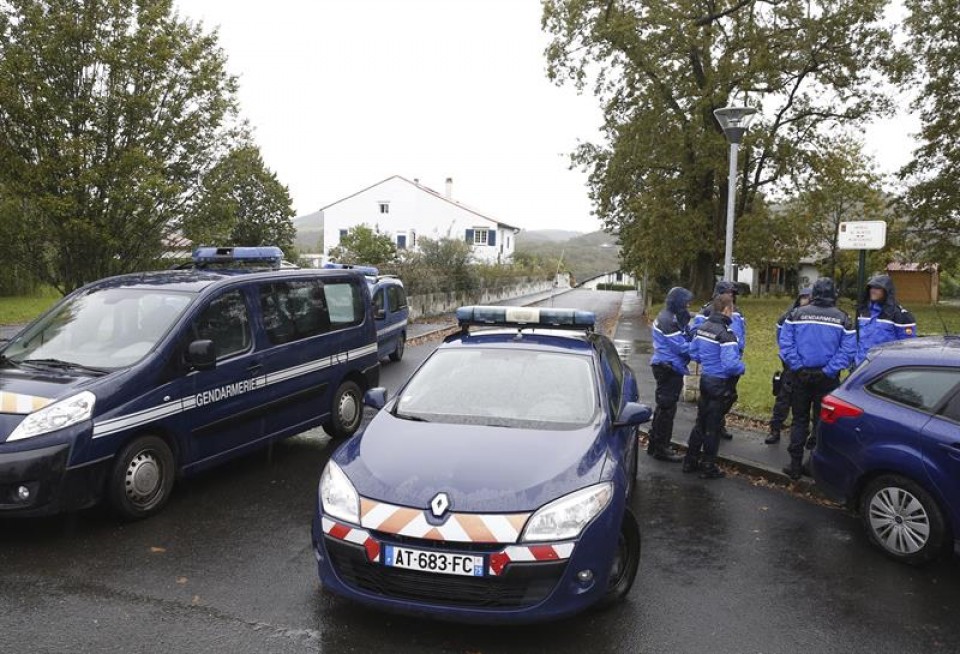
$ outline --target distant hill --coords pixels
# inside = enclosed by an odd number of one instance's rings
[[[323,218],[321,213],[318,211],[305,215],[296,217],[292,219],[293,224],[296,229],[295,247],[302,253],[318,253],[322,250],[319,245],[323,235]]]
[[[518,247],[522,244],[529,244],[555,242],[563,242],[582,235],[584,233],[575,231],[546,229],[548,230],[525,230],[520,232],[517,236],[516,240]]]
[[[556,266],[562,253],[563,259],[563,267],[573,274],[577,283],[603,273],[618,270],[620,266],[619,257],[619,247],[614,236],[602,231],[597,231],[584,234],[574,232],[572,237],[562,240],[551,240],[541,235],[545,233],[562,233],[561,230],[536,230],[518,234],[516,249],[517,253],[529,254],[540,258],[551,267]]]

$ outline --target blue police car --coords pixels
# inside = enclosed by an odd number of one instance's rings
[[[817,445],[811,459],[812,471],[820,487],[858,511],[870,540],[892,558],[909,563],[920,563],[934,559],[960,540],[960,337],[930,337],[889,343],[871,350],[866,361],[836,390],[823,400]]]
[[[381,360],[389,358],[391,361],[398,362],[402,359],[405,348],[409,318],[409,308],[405,288],[399,277],[392,275],[381,275],[377,267],[328,262],[323,265],[323,269],[348,269],[365,274],[370,290],[377,332],[378,354]]]
[[[629,506],[637,475],[637,426],[650,419],[651,409],[638,403],[637,381],[608,338],[593,332],[594,314],[570,310],[465,306],[457,311],[461,332],[446,339],[389,402],[383,388],[367,392],[368,405],[381,409],[365,430],[337,449],[322,473],[312,534],[321,582],[329,590],[374,607],[467,621],[527,622],[554,619],[623,597],[631,589],[640,561],[640,532]]]
[[[368,287],[362,275],[351,271],[283,270],[279,248],[200,248],[191,269],[127,275],[98,281],[73,292],[0,349],[0,514],[39,514],[87,507],[105,496],[124,518],[142,518],[159,510],[169,497],[176,476],[193,474],[240,454],[321,424],[336,438],[350,437],[361,424],[363,392],[380,381],[376,339]]]

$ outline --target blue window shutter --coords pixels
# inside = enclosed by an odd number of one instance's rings
[[[342,230],[339,230],[339,235],[340,239],[342,239],[348,234],[348,230],[344,229],[340,229]]]
[[[496,246],[496,229],[492,229],[488,231],[488,246]]]
[[[406,235],[401,234],[396,236],[397,242],[397,249],[405,249],[406,247],[407,238]]]
[[[467,243],[473,245],[474,241],[474,230],[472,229],[467,229],[466,232],[466,237],[465,239]]]

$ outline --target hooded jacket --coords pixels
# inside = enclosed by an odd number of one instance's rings
[[[697,330],[691,343],[690,354],[692,359],[701,363],[703,376],[726,379],[741,376],[746,371],[742,360],[737,338],[731,329],[732,319],[720,314],[712,314]]]
[[[863,361],[871,348],[886,342],[916,337],[916,322],[914,316],[897,303],[894,285],[889,275],[878,275],[871,278],[861,293],[858,309],[858,331],[859,337],[856,358],[857,365]],[[885,300],[881,303],[869,301],[870,288],[881,288],[886,292]]]
[[[779,342],[779,336],[783,325],[790,313],[795,309],[801,306],[800,303],[803,297],[809,298],[812,291],[810,287],[806,287],[801,289],[793,303],[778,319],[776,326],[776,338]]]
[[[664,307],[652,324],[653,343],[654,353],[651,359],[651,365],[667,365],[680,374],[688,374],[689,351],[691,334],[688,330],[690,316],[687,305],[693,297],[692,293],[685,288],[674,287],[668,293]]]
[[[739,346],[740,352],[744,352],[746,341],[746,323],[744,318],[737,307],[735,305],[731,320],[730,328],[736,336]],[[704,322],[708,320],[712,312],[712,301],[703,306],[700,313],[694,318],[690,328],[691,332],[695,332]],[[714,298],[722,293],[733,291],[736,297],[736,285],[732,282],[721,280],[715,285]]]
[[[817,369],[830,377],[838,377],[840,372],[851,364],[856,354],[856,337],[852,322],[847,314],[836,306],[836,292],[832,279],[820,278],[813,286],[810,304],[792,310],[784,322],[778,340],[781,356],[791,370],[795,372],[805,369]]]

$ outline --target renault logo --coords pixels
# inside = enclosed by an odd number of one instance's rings
[[[439,493],[431,500],[430,505],[431,511],[434,517],[439,518],[443,516],[450,507],[450,503],[448,495],[444,492]]]

